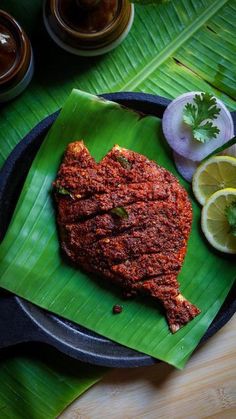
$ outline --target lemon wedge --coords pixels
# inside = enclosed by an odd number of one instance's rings
[[[229,156],[215,156],[210,158],[201,164],[197,169],[193,176],[192,186],[194,195],[201,205],[204,205],[209,197],[214,193],[219,190],[227,188],[236,188],[236,158]]]
[[[236,189],[232,188],[228,188],[217,191],[213,194],[207,201],[202,210],[201,226],[204,234],[207,239],[212,246],[219,251],[231,254],[236,254],[236,237],[233,233],[233,229],[227,216],[228,210],[230,208],[236,206]]]

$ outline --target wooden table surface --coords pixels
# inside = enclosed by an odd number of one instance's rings
[[[59,419],[125,419],[142,418],[155,419],[159,418],[174,419],[182,418],[195,419],[202,418],[227,419],[236,418],[236,316],[234,316],[229,323],[194,353],[184,370],[180,371],[164,363],[160,363],[154,366],[129,369],[113,369],[99,382],[65,410]]]

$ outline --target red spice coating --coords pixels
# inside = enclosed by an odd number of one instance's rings
[[[166,315],[171,331],[175,332],[201,312],[180,294],[177,276],[181,269],[186,251],[187,242],[191,227],[192,215],[191,205],[186,192],[171,173],[139,154],[116,146],[97,164],[81,140],[69,144],[54,184],[57,207],[57,218],[62,248],[72,262],[87,271],[97,273],[103,278],[119,284],[127,295],[139,293],[147,294],[161,302],[166,311]],[[121,216],[114,215],[110,210],[121,206]]]

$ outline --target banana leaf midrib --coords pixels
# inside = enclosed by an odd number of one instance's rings
[[[123,84],[121,89],[126,91],[131,90],[131,91],[138,87],[140,83],[147,79],[150,75],[168,59],[172,57],[175,51],[182,45],[213,16],[216,14],[221,7],[229,1],[227,0],[216,0],[213,4],[207,7],[207,10],[205,10],[199,15],[195,21],[191,21],[190,25],[188,26],[173,40],[159,53],[141,70],[131,79],[127,83]]]

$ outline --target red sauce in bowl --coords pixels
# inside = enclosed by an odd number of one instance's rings
[[[3,103],[14,98],[22,92],[28,86],[33,74],[33,56],[30,42],[26,34],[17,21],[11,15],[0,9],[0,103]]]
[[[17,44],[15,39],[12,33],[4,26],[0,23],[0,79],[7,76],[7,74],[11,72],[16,65],[17,63]]]

